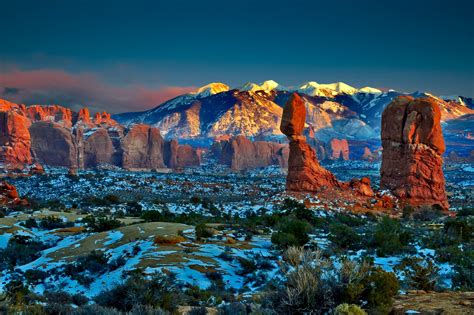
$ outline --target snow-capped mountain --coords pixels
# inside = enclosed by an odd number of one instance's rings
[[[381,115],[385,107],[396,97],[405,93],[390,90],[385,92],[371,87],[355,88],[342,82],[326,84],[321,84],[313,81],[304,83],[295,87],[286,87],[272,80],[268,80],[258,84],[249,82],[238,88],[233,89],[222,83],[212,83],[202,87],[194,92],[182,95],[165,102],[154,108],[147,111],[114,115],[114,119],[123,124],[144,123],[159,127],[166,138],[194,139],[201,138],[211,138],[223,135],[236,135],[278,137],[284,138],[279,130],[282,108],[291,93],[297,91],[306,102],[307,112],[307,123],[313,127],[318,138],[324,142],[334,138],[345,138],[358,140],[379,139]],[[416,97],[430,97],[436,99],[441,108],[443,121],[449,121],[474,112],[470,107],[472,99],[460,97],[437,97],[428,93],[416,92],[409,95]]]

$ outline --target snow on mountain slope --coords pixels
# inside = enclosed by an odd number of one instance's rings
[[[123,124],[144,123],[159,127],[166,138],[205,138],[229,134],[234,135],[242,134],[247,136],[266,135],[281,135],[279,130],[282,108],[292,91],[300,93],[307,105],[307,123],[312,125],[319,137],[326,140],[332,137],[360,139],[379,139],[381,115],[386,106],[396,97],[403,94],[392,90],[386,92],[370,87],[358,89],[341,82],[329,84],[320,84],[313,81],[302,84],[296,88],[284,87],[271,79],[258,84],[249,82],[237,89],[232,90],[224,83],[214,83],[204,86],[192,93],[182,95],[168,101],[148,111],[115,115],[113,118]],[[474,114],[474,110],[468,107],[473,104],[472,99],[460,97],[437,97],[427,93],[417,92],[408,95],[416,97],[432,97],[437,101],[441,109],[443,121],[447,121],[466,115]]]

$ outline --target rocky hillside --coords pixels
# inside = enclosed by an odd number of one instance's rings
[[[161,135],[158,128],[143,124],[136,124],[124,126],[112,119],[108,113],[97,113],[92,120],[89,112],[85,107],[78,112],[74,112],[67,108],[56,105],[44,106],[36,105],[27,107],[6,101],[0,99],[0,163],[2,168],[13,169],[28,167],[34,168],[33,163],[51,166],[61,166],[73,169],[82,168],[92,168],[100,166],[115,166],[127,169],[144,169],[177,168],[200,165],[200,157],[195,149],[187,145],[180,145],[175,140],[165,141]]]
[[[240,87],[232,89],[221,83],[212,83],[197,90],[196,92],[179,96],[144,112],[118,114],[113,116],[115,120],[126,125],[134,123],[144,123],[159,127],[166,139],[175,137],[185,139],[212,138],[225,135],[263,136],[267,138],[284,137],[278,129],[283,107],[291,92],[297,91],[305,102],[307,113],[306,123],[312,126],[318,139],[327,142],[334,138],[354,140],[380,139],[380,128],[381,114],[386,106],[397,96],[404,94],[393,90],[385,91],[369,87],[357,89],[344,83],[323,84],[308,82],[296,87],[285,87],[272,80],[259,84],[247,83]],[[429,97],[434,99],[440,107],[443,123],[466,115],[474,114],[471,99],[464,97],[437,97],[427,93],[416,92],[409,95],[416,97]]]

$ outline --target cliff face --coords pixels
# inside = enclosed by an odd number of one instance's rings
[[[232,170],[242,170],[268,166],[273,165],[277,165],[283,168],[287,168],[288,154],[288,146],[286,145],[272,142],[262,141],[257,141],[253,142],[244,136],[236,136],[218,141],[214,144],[212,149],[215,155],[218,157],[219,163],[229,166]]]
[[[414,99],[410,97],[399,97],[389,104],[382,114],[382,129],[381,134],[383,147],[381,173],[381,188],[391,190],[393,194],[408,204],[415,206],[424,205],[438,205],[445,209],[449,209],[445,188],[445,180],[442,168],[443,162],[442,154],[446,151],[441,128],[441,112],[436,102],[429,98]]]
[[[57,105],[45,106],[36,105],[28,107],[1,100],[0,105],[0,162],[7,168],[19,168],[36,163],[52,166],[64,166],[72,169],[91,168],[107,164],[132,169],[157,169],[166,167],[164,156],[165,143],[158,128],[142,124],[125,127],[118,124],[112,119],[108,113],[97,113],[92,121],[89,111],[85,108],[76,113],[66,108]],[[196,150],[189,146],[177,145],[172,153],[174,162],[169,163],[170,167],[177,168],[200,165],[200,157]]]

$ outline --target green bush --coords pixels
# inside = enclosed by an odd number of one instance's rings
[[[367,313],[361,308],[357,305],[344,303],[345,304],[341,304],[335,308],[334,313],[336,315],[367,315]]]
[[[439,277],[439,269],[436,265],[432,259],[428,259],[424,260],[421,258],[415,258],[412,257],[408,258],[404,258],[401,264],[396,268],[401,270],[408,285],[412,289],[431,291],[435,290],[438,286],[437,282]]]
[[[195,226],[195,230],[196,238],[197,240],[201,240],[202,238],[206,238],[214,236],[213,235],[212,230],[205,224],[204,223],[200,223]]]
[[[277,226],[277,232],[272,234],[271,241],[280,248],[286,248],[290,246],[302,246],[306,244],[309,240],[308,234],[311,230],[311,226],[308,222],[297,219],[290,217],[283,217]]]
[[[377,225],[371,240],[369,246],[376,248],[377,255],[382,257],[392,255],[399,254],[403,252],[409,244],[412,236],[410,232],[402,227],[399,221],[388,217],[384,216]]]
[[[349,249],[356,250],[360,248],[361,238],[358,234],[354,229],[345,224],[339,223],[334,223],[330,225],[329,232],[328,240],[342,249]]]

